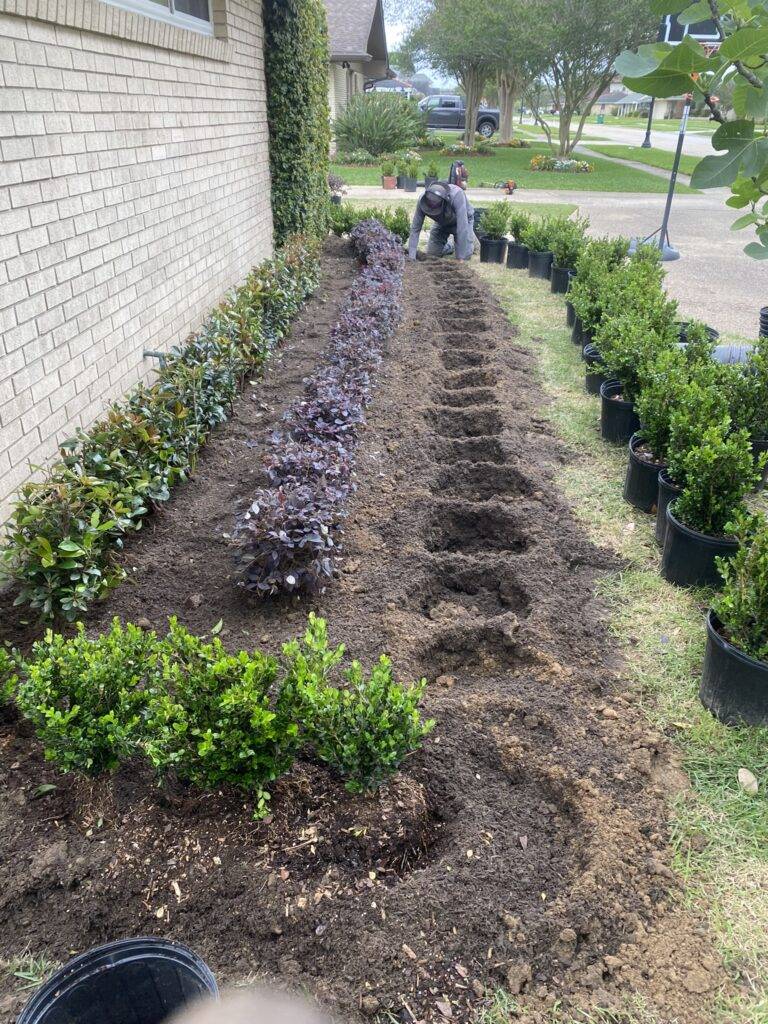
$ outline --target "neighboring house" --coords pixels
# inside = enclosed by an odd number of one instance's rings
[[[335,117],[346,105],[351,96],[365,91],[366,83],[389,77],[388,54],[385,31],[382,0],[325,0],[328,24],[330,54],[329,99],[331,118]]]
[[[29,474],[29,462],[40,465],[56,453],[57,444],[91,422],[158,364],[146,351],[161,351],[183,340],[250,268],[271,253],[272,241],[261,0],[210,0],[154,0],[0,0],[0,152],[0,514],[8,513],[8,497]]]
[[[382,79],[374,82],[370,87],[372,91],[385,92],[393,92],[410,98],[417,90],[412,82],[396,78]]]
[[[618,116],[647,115],[651,104],[651,97],[629,91],[621,83],[614,80],[608,91],[599,96],[591,108],[591,114],[596,115]],[[679,118],[682,114],[682,110],[684,103],[683,97],[657,98],[654,103],[654,118],[661,119]]]

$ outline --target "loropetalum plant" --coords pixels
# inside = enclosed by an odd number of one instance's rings
[[[726,417],[719,422],[710,422],[703,431],[697,444],[689,449],[682,457],[675,455],[682,467],[682,475],[685,481],[682,492],[672,505],[675,516],[688,528],[710,536],[719,537],[727,534],[728,525],[743,508],[744,498],[759,481],[767,456],[763,454],[756,464],[752,453],[749,435],[746,430],[733,431],[730,419]],[[671,441],[674,445],[674,427]]]
[[[229,653],[217,637],[204,638],[194,635],[172,618],[166,636],[114,621],[108,633],[89,639],[80,624],[73,638],[48,632],[25,659],[0,647],[0,696],[14,700],[43,743],[47,758],[64,770],[96,775],[111,770],[128,758],[145,757],[162,776],[171,773],[204,789],[235,788],[252,799],[257,817],[266,811],[270,785],[309,747],[342,777],[351,791],[376,788],[396,771],[405,756],[417,748],[434,723],[422,720],[417,706],[426,683],[406,685],[394,681],[389,660],[382,656],[367,677],[356,661],[345,672],[340,669],[345,648],[329,646],[326,623],[312,614],[304,638],[284,646],[282,660],[258,651]]]
[[[115,557],[130,534],[141,528],[145,517],[170,496],[171,488],[191,475],[198,453],[211,431],[227,418],[245,375],[257,368],[284,335],[299,306],[317,285],[317,245],[295,238],[278,255],[259,268],[210,315],[198,333],[183,346],[170,350],[152,386],[141,385],[94,426],[62,444],[61,455],[42,482],[23,485],[6,529],[6,543],[2,556],[2,574],[18,586],[17,604],[28,604],[46,620],[61,618],[72,621],[125,575]]]
[[[740,512],[727,527],[727,532],[739,542],[738,551],[730,558],[718,558],[718,567],[723,579],[722,593],[713,602],[713,610],[722,625],[728,641],[750,656],[759,660],[768,661],[768,522],[763,514]]]
[[[372,377],[380,362],[382,349],[400,321],[404,254],[399,240],[376,220],[362,221],[351,232],[352,244],[363,265],[356,276],[351,292],[331,333],[331,341],[323,367],[305,381],[305,393],[285,412],[285,430],[273,434],[265,464],[270,485],[260,489],[237,523],[238,561],[242,586],[262,597],[323,590],[333,573],[333,556],[338,549],[347,500],[353,486],[354,448],[365,419],[365,409],[371,399]]]

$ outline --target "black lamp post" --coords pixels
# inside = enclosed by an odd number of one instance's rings
[[[645,136],[640,148],[651,148],[651,131],[654,108],[655,98],[651,97],[651,99]]]

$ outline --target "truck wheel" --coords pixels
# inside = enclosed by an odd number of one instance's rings
[[[478,126],[477,131],[483,138],[488,139],[492,137],[495,131],[495,127],[492,121],[486,121],[481,122]]]

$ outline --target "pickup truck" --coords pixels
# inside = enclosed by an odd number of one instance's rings
[[[426,97],[417,104],[420,110],[427,113],[428,118],[427,127],[431,129],[465,129],[465,105],[464,98],[459,95],[436,95]],[[482,107],[478,110],[476,126],[476,131],[485,138],[489,138],[499,129],[500,110]]]

